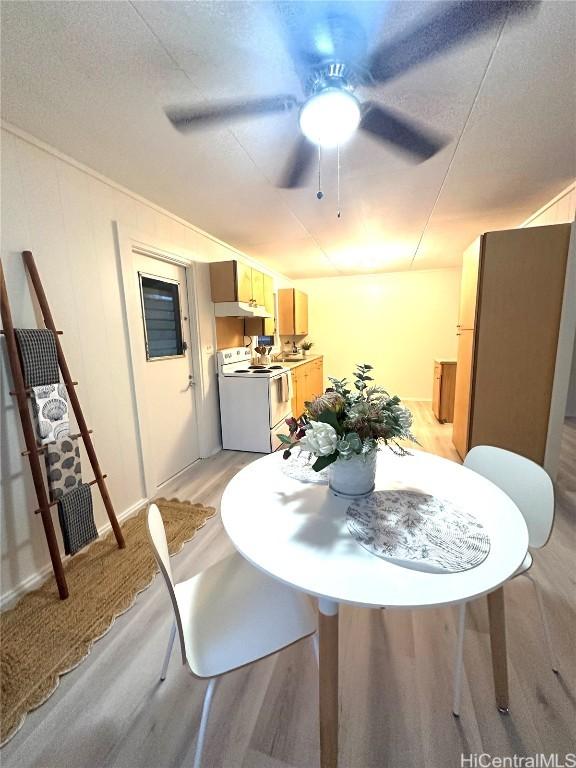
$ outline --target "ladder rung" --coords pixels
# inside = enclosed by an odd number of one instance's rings
[[[54,332],[58,335],[63,335],[63,331],[59,330],[58,330]],[[2,329],[0,329],[0,335],[5,335],[5,331]]]
[[[35,453],[41,454],[45,451],[49,444],[42,446],[38,446]],[[70,439],[75,439],[82,436],[82,432],[66,436]],[[21,452],[21,456],[29,456],[32,452],[27,450]],[[93,429],[88,430],[88,434],[93,434]]]
[[[26,387],[25,390],[26,396],[29,397],[31,392],[33,388],[31,387]],[[14,391],[10,391],[9,394],[12,396],[16,396],[18,392]],[[74,386],[78,386],[78,381],[74,381],[70,383]],[[61,382],[66,386],[67,386],[65,382]]]
[[[60,499],[53,501],[47,506],[50,508],[58,504],[60,500]],[[92,486],[98,482],[96,478],[88,483],[87,484],[88,486]],[[38,514],[42,512],[41,508],[37,510],[35,510],[34,514]],[[105,475],[102,475],[102,479],[106,479],[108,477],[107,474],[103,474]]]

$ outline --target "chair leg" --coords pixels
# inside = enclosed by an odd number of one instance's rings
[[[314,654],[317,665],[318,667],[319,665],[319,641],[318,634],[316,631],[311,637],[313,645]]]
[[[456,718],[460,716],[461,693],[462,683],[463,661],[463,652],[465,631],[466,603],[464,602],[459,605],[458,628],[458,632],[454,672],[453,689],[453,714]]]
[[[168,644],[165,655],[163,663],[160,677],[160,681],[164,681],[166,678],[167,670],[171,655],[175,638],[176,630],[176,624],[177,623],[173,622],[170,632]]]
[[[201,768],[201,763],[207,727],[215,686],[219,678],[211,678],[207,687],[204,698],[200,725],[198,733],[195,755],[193,764],[193,768]]]
[[[525,575],[533,585],[536,596],[547,645],[551,661],[552,669],[555,674],[559,674],[558,663],[552,641],[549,624],[547,619],[542,592],[540,587],[536,580],[528,572],[522,575]]]

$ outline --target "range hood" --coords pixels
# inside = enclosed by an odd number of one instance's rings
[[[214,307],[216,317],[258,317],[267,318],[271,316],[264,306],[260,305],[252,305],[247,302],[215,302]]]

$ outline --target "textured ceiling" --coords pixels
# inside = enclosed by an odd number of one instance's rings
[[[44,2],[2,2],[2,115],[4,119],[289,276],[317,276],[458,265],[463,249],[482,231],[516,225],[575,178],[576,172],[576,3],[546,0],[532,18],[488,33],[385,84],[359,93],[361,98],[374,98],[452,139],[430,160],[417,166],[365,136],[357,135],[342,151],[340,220],[337,216],[335,152],[323,153],[323,201],[316,200],[316,177],[305,189],[285,190],[274,187],[298,131],[295,112],[208,127],[184,136],[174,130],[162,112],[165,105],[289,93],[302,97],[302,87],[289,54],[284,32],[305,12],[323,7],[321,3],[221,2]],[[365,27],[369,46],[398,37],[444,6],[436,2],[344,2]]]

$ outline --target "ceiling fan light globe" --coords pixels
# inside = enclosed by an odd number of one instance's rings
[[[352,137],[358,127],[361,116],[360,109],[357,99],[348,91],[338,88],[326,88],[313,96],[305,103],[301,110],[299,119],[302,132],[307,139],[317,145],[328,148],[343,144]]]

